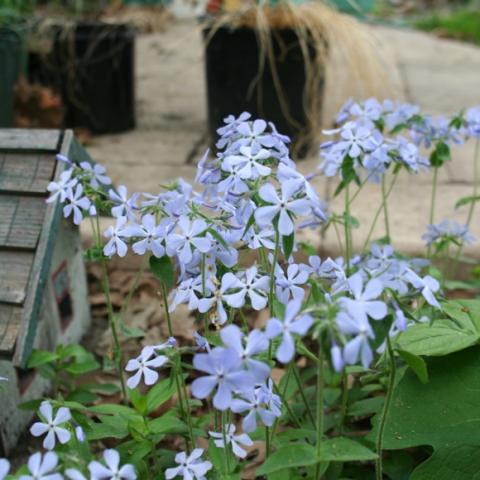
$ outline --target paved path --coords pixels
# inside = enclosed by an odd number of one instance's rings
[[[195,166],[186,162],[190,155],[197,160],[206,148],[206,104],[203,56],[200,27],[193,21],[174,22],[165,33],[139,36],[137,43],[137,108],[138,128],[128,133],[96,137],[88,149],[94,159],[106,165],[115,183],[124,184],[132,191],[159,191],[160,185],[180,176],[191,182],[195,172]],[[388,69],[397,89],[399,97],[418,104],[427,112],[435,114],[450,114],[464,107],[480,103],[480,50],[472,46],[451,41],[438,39],[424,33],[380,27],[370,27],[379,49],[388,61]],[[430,192],[430,176],[424,175],[402,177],[391,196],[390,207],[394,243],[409,252],[418,253],[423,247],[420,237],[427,223]],[[438,206],[438,220],[445,217],[465,220],[465,211],[454,212],[453,206],[457,198],[471,193],[473,145],[469,145],[454,153],[455,157],[442,174]],[[354,213],[365,227],[356,232],[357,245],[361,242],[373,213],[372,205],[378,205],[379,191],[377,186],[369,186],[358,198]],[[331,253],[339,252],[334,236],[327,236],[322,244]],[[301,163],[300,168],[304,171],[313,171],[319,162],[315,157]],[[317,181],[319,190],[325,198],[332,188],[322,179]],[[340,104],[344,100],[335,98],[334,92],[327,92],[331,105]],[[473,229],[480,240],[480,208]],[[309,239],[320,245],[319,237],[315,235]],[[341,209],[340,202],[337,198],[332,205]],[[480,246],[469,250],[480,255]],[[380,237],[383,233],[380,227],[376,233]],[[88,237],[87,226],[83,234]]]

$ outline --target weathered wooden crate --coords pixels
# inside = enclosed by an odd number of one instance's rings
[[[0,129],[0,375],[9,379],[0,390],[0,454],[7,454],[31,419],[31,412],[18,410],[18,404],[41,396],[49,387],[48,382],[26,367],[29,356],[34,348],[53,350],[58,343],[77,343],[87,329],[90,321],[86,276],[81,249],[79,230],[70,219],[64,219],[59,201],[48,205],[46,187],[51,180],[58,179],[65,168],[64,164],[56,162],[55,155],[60,153],[76,161],[90,161],[86,152],[75,140],[71,131]]]

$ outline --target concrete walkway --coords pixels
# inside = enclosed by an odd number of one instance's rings
[[[189,158],[196,161],[206,149],[206,101],[203,56],[200,26],[193,21],[174,22],[164,33],[140,36],[137,41],[137,129],[128,133],[95,137],[88,149],[94,159],[106,165],[115,184],[124,184],[132,191],[158,192],[162,184],[180,176],[191,182],[195,173],[194,163],[186,163]],[[394,80],[400,98],[420,105],[426,113],[450,115],[465,107],[480,103],[480,50],[472,46],[451,41],[438,39],[424,33],[380,27],[370,27],[382,54],[388,57],[389,72]],[[391,196],[390,211],[393,241],[396,246],[410,253],[420,253],[424,248],[420,238],[428,219],[430,192],[430,174],[410,175],[403,174]],[[455,151],[454,159],[441,174],[436,221],[446,217],[465,222],[466,210],[454,211],[453,205],[458,198],[471,194],[473,142]],[[379,187],[371,184],[358,197],[353,214],[360,220],[362,226],[355,235],[355,242],[360,247],[380,198]],[[340,252],[332,231],[321,243],[318,235],[308,234],[309,240],[322,246],[332,254]],[[334,188],[323,179],[317,179],[317,187],[326,200]],[[314,171],[318,163],[318,158],[310,158],[300,164],[300,169],[305,172]],[[480,208],[472,229],[480,240]],[[333,199],[332,208],[340,213],[342,199]],[[480,257],[480,246],[474,247],[468,252]],[[381,221],[373,238],[383,236]],[[336,92],[327,92],[326,96],[333,99]],[[87,224],[83,232],[87,238],[89,234]],[[341,104],[344,99],[335,99],[334,103]]]

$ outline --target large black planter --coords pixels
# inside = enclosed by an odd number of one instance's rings
[[[119,132],[134,128],[135,124],[134,44],[135,38],[135,31],[129,25],[112,25],[99,22],[86,22],[77,24],[72,30],[58,26],[54,27],[52,49],[48,54],[32,54],[29,59],[29,79],[52,87],[61,94],[65,107],[65,122],[67,127],[85,127],[96,133],[110,133]]]
[[[20,34],[12,29],[0,28],[0,127],[12,127],[14,123],[14,87],[17,79],[21,71],[23,55],[22,39]]]
[[[209,127],[210,134],[213,144],[217,137],[216,131],[222,124],[225,117],[230,114],[237,116],[244,111],[250,112],[253,116],[274,122],[279,132],[290,136],[295,143],[300,157],[309,149],[307,135],[310,127],[304,103],[304,91],[306,82],[305,59],[300,46],[297,33],[291,29],[272,29],[271,37],[275,69],[287,109],[282,108],[278,90],[274,85],[273,71],[265,54],[263,60],[264,70],[259,77],[260,51],[255,31],[247,27],[232,29],[221,27],[209,38],[210,30],[204,29],[204,38],[209,39],[206,45],[206,67]],[[315,49],[310,45],[309,50],[310,60],[315,57]],[[285,110],[289,113],[288,119]]]

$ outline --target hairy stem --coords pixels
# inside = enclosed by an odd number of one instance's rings
[[[316,400],[316,431],[317,435],[316,440],[317,460],[320,459],[324,425],[324,368],[323,349],[321,343],[321,338],[319,338],[319,345],[317,367],[317,377]],[[316,468],[316,479],[320,479],[320,473],[321,463],[318,461]]]
[[[432,184],[431,197],[429,217],[429,224],[433,224],[435,217],[436,197],[438,181],[438,175],[439,167],[435,165],[433,172]],[[430,257],[431,255],[431,245],[428,245],[427,256]]]
[[[344,218],[345,240],[345,259],[346,267],[347,273],[350,269],[351,245],[351,236],[350,213],[349,187],[348,185],[347,185],[345,189],[345,205]]]
[[[383,440],[385,427],[391,404],[395,382],[396,368],[394,355],[389,336],[387,334],[387,351],[390,371],[389,374],[389,380],[385,400],[379,421],[376,442],[376,452],[378,456],[376,462],[375,468],[376,476],[376,480],[382,480],[383,476],[383,465],[382,460]]]

